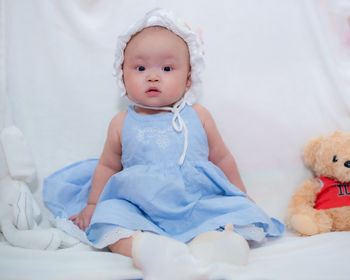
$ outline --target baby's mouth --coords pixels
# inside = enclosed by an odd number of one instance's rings
[[[147,94],[153,96],[153,95],[157,95],[161,93],[160,90],[159,91],[156,87],[153,87],[149,88],[146,92]]]

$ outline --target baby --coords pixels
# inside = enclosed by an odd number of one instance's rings
[[[222,139],[211,115],[203,106],[194,103],[200,89],[199,73],[203,65],[203,54],[198,36],[166,11],[157,9],[150,12],[130,29],[126,35],[120,36],[115,65],[117,78],[122,90],[132,103],[128,109],[117,114],[110,123],[107,138],[100,159],[83,161],[57,172],[45,180],[44,200],[54,214],[68,223],[68,218],[85,233],[89,243],[98,248],[108,247],[113,252],[132,257],[136,266],[152,277],[168,279],[174,271],[183,275],[180,279],[201,279],[208,274],[208,264],[219,261],[234,264],[243,264],[247,262],[249,248],[247,240],[261,242],[267,237],[279,237],[285,229],[281,222],[267,216],[264,211],[248,198],[234,159]],[[73,223],[67,230],[67,223],[64,230],[73,233]]]

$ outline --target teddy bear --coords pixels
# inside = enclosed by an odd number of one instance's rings
[[[32,249],[51,250],[55,250],[59,248],[70,247],[78,243],[76,239],[69,236],[57,229],[53,228],[44,228],[40,226],[41,216],[41,211],[32,194],[28,184],[34,181],[36,172],[35,167],[23,135],[17,127],[13,126],[9,126],[0,131],[0,231],[3,235],[3,239],[13,246]]]
[[[308,236],[333,231],[345,231],[350,230],[350,133],[336,130],[333,134],[312,139],[305,145],[303,153],[305,164],[314,172],[314,177],[307,180],[296,190],[290,201],[287,211],[287,227],[294,229],[300,236]]]

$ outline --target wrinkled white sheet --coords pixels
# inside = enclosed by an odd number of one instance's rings
[[[38,185],[32,189],[44,212],[41,197],[41,181],[49,174],[73,162],[90,157],[98,157],[102,149],[108,123],[114,114],[125,107],[125,101],[120,100],[112,73],[115,39],[120,32],[150,9],[159,6],[171,9],[195,29],[200,28],[204,36],[207,66],[203,77],[204,91],[201,103],[211,111],[228,146],[236,159],[249,194],[272,216],[284,220],[286,208],[291,195],[301,182],[312,175],[304,166],[301,159],[301,148],[308,139],[340,129],[350,131],[350,38],[347,42],[349,30],[346,20],[350,13],[349,1],[342,0],[293,0],[277,1],[273,0],[195,1],[107,1],[79,1],[1,0],[1,24],[0,127],[13,123],[22,130],[32,151],[38,172]],[[240,268],[217,263],[214,275],[220,275],[226,279],[349,279],[350,232],[329,233],[307,238],[298,237],[290,230],[283,237],[252,249],[248,265]],[[0,279],[124,279],[141,277],[140,272],[132,268],[130,259],[106,252],[96,251],[82,245],[52,252],[26,250],[12,247],[1,241],[0,246]]]
[[[212,279],[243,280],[263,279],[274,280],[317,279],[334,280],[349,279],[350,268],[348,264],[350,253],[348,249],[350,245],[350,240],[348,232],[336,232],[305,238],[298,238],[294,236],[287,236],[277,241],[271,242],[262,247],[251,250],[251,254],[247,266],[233,266],[219,263],[212,265]],[[143,277],[141,272],[131,267],[131,259],[118,255],[105,252],[97,252],[80,245],[74,248],[53,251],[36,251],[10,247],[0,242],[0,279],[8,280],[27,279],[39,280],[43,279],[68,279],[72,280],[89,279],[109,280],[122,279],[134,279]]]

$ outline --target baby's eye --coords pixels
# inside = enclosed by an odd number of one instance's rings
[[[136,70],[137,69],[139,71],[144,71],[147,69],[143,66],[137,66]]]
[[[172,70],[172,67],[168,66],[164,66],[166,67],[163,67],[163,71],[164,71],[168,72]]]

